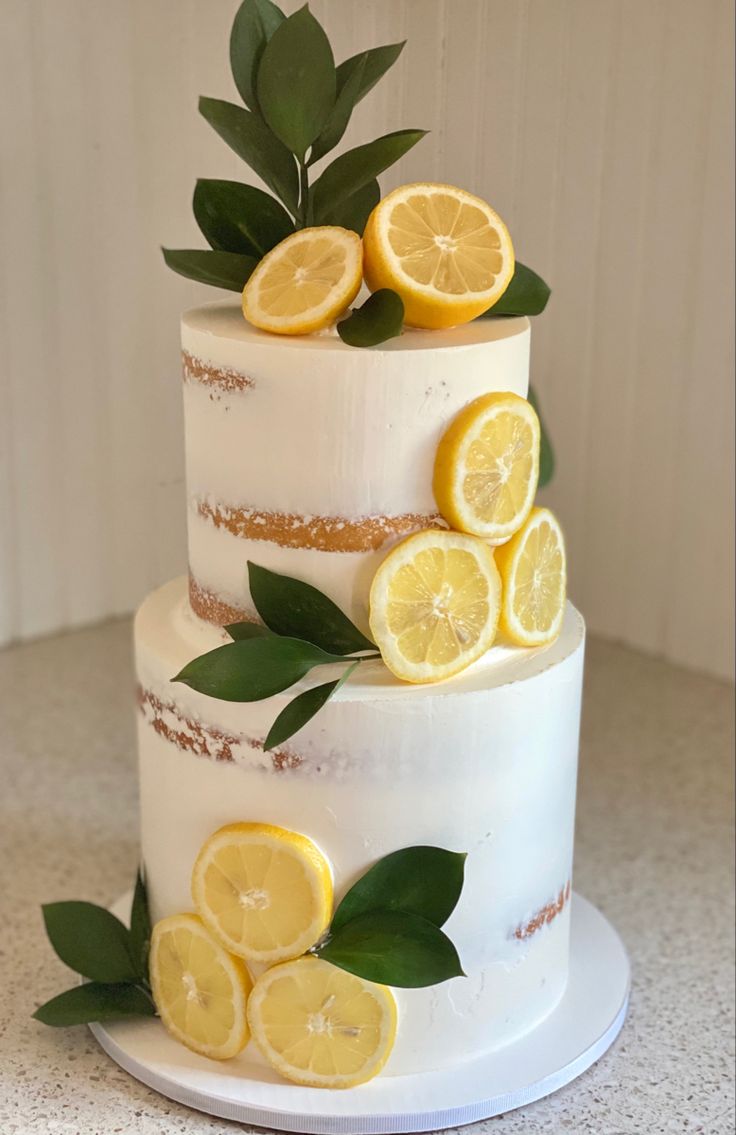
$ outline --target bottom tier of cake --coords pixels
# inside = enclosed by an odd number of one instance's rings
[[[153,919],[192,909],[189,881],[195,857],[205,839],[223,824],[241,820],[266,822],[301,832],[317,843],[333,867],[336,900],[378,858],[402,847],[429,844],[468,853],[464,892],[445,929],[457,947],[466,975],[427,989],[396,990],[400,1030],[384,1076],[440,1068],[508,1044],[537,1025],[559,1002],[567,981],[570,895],[584,634],[583,618],[568,604],[562,633],[552,646],[534,651],[498,646],[458,678],[433,686],[409,686],[394,679],[380,662],[363,664],[359,682],[352,679],[326,707],[282,748],[265,754],[262,743],[272,722],[296,691],[248,704],[216,701],[170,680],[192,658],[227,641],[226,634],[194,617],[187,599],[187,581],[181,577],[150,595],[139,610],[135,627],[139,696],[139,737],[142,853]]]

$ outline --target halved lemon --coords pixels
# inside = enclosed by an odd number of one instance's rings
[[[406,322],[417,327],[438,329],[468,322],[489,308],[503,295],[513,275],[515,263],[512,242],[505,224],[490,206],[482,199],[453,186],[433,183],[417,183],[399,187],[379,202],[370,215],[364,233],[364,274],[371,291],[389,287],[399,293],[404,303]]]
[[[328,326],[350,305],[358,292],[362,281],[362,246],[360,237],[354,232],[338,227],[325,226],[303,229],[289,236],[272,249],[260,262],[245,285],[243,292],[243,311],[246,319],[256,327],[279,334],[290,335],[305,334]]]
[[[327,928],[332,912],[333,885],[329,864],[317,847],[306,836],[276,826],[258,823],[234,823],[219,829],[204,844],[195,863],[192,876],[192,896],[198,912],[211,931],[229,952],[254,962],[270,964],[299,956],[316,943]]]
[[[564,614],[566,594],[566,557],[563,535],[557,519],[549,509],[535,507],[522,528],[495,553],[503,583],[503,596],[500,623],[501,629],[515,643],[522,646],[538,646],[551,642],[559,634]]]
[[[300,1084],[329,1088],[348,1088],[367,1081],[377,1075],[386,1063],[395,1039],[397,1016],[395,1000],[389,989],[348,973],[317,957],[306,957],[271,968],[256,982],[248,1006],[248,1016],[252,1036],[272,1067],[285,1077]]]
[[[434,494],[441,514],[453,528],[482,537],[494,544],[505,542],[522,525],[533,505],[539,474],[540,427],[537,415],[529,402],[513,393],[493,392],[476,399],[461,411],[444,434],[436,454],[433,483]]]
[[[250,974],[241,959],[231,957],[211,935],[199,917],[193,914],[182,914],[165,918],[156,924],[152,933],[150,953],[150,977],[154,1001],[164,1026],[176,1039],[194,1051],[211,1058],[222,1060],[233,1057],[244,1048],[249,1038],[245,1004],[252,988]]]
[[[438,681],[451,676],[466,668],[490,647],[496,634],[501,597],[501,582],[492,551],[483,541],[461,533],[430,529],[411,535],[391,550],[377,571],[370,591],[370,626],[385,663],[396,676],[406,681],[417,683]]]

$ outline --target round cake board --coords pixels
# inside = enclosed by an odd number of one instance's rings
[[[593,905],[574,893],[571,912],[571,950],[569,978],[565,994],[556,1009],[531,1033],[498,1051],[446,1069],[407,1076],[383,1074],[367,1084],[345,1091],[306,1088],[285,1081],[245,1052],[233,1060],[221,1063],[198,1056],[171,1038],[156,1019],[144,1019],[91,1025],[91,1030],[103,1049],[127,1072],[166,1097],[219,1118],[309,1135],[363,1135],[435,1131],[492,1117],[536,1101],[570,1083],[603,1055],[620,1032],[628,1008],[630,969],[626,951],[616,931]],[[112,909],[123,919],[129,910],[130,898],[127,894]]]

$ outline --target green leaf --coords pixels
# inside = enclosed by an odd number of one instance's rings
[[[293,222],[281,204],[268,194],[253,186],[232,181],[211,179],[199,179],[196,185],[193,201],[193,211],[201,231],[213,249],[242,254],[259,259],[295,230]]]
[[[378,181],[373,179],[355,193],[333,208],[329,210],[323,219],[323,223],[342,227],[354,231],[362,236],[370,213],[380,200],[381,195]]]
[[[223,139],[251,168],[280,199],[292,214],[296,214],[299,198],[299,180],[297,166],[293,155],[271,131],[257,114],[223,100],[201,97],[199,101],[200,113]]]
[[[259,623],[249,622],[245,621],[228,625],[224,628],[233,640],[237,641],[270,636],[274,633],[267,627]]]
[[[433,985],[457,976],[464,976],[457,952],[452,942],[437,926],[416,914],[395,910],[370,911],[345,924],[314,951],[318,956],[343,969],[367,980],[396,987],[417,988]]]
[[[374,910],[400,910],[418,915],[439,927],[445,923],[456,906],[462,890],[466,855],[431,846],[416,846],[399,850],[382,858],[349,890],[335,911],[331,929],[336,931],[355,918]]]
[[[339,143],[345,132],[358,97],[368,52],[357,57],[357,64],[338,93],[334,106],[326,125],[312,146],[308,165],[316,163]]]
[[[366,650],[376,651],[376,647],[327,596],[312,586],[294,578],[279,574],[250,562],[248,566],[251,597],[258,613],[266,625],[278,635],[287,635],[316,645],[339,656]]]
[[[345,682],[360,663],[356,661],[346,669],[340,679],[314,687],[299,694],[280,713],[271,727],[264,743],[264,751],[269,751],[286,741],[303,727],[326,703],[330,698]]]
[[[540,314],[545,308],[551,292],[550,288],[538,274],[517,260],[514,274],[505,292],[496,303],[478,318],[501,315],[527,315],[532,316]]]
[[[128,930],[118,918],[104,908],[88,902],[69,901],[47,904],[42,907],[47,934],[55,951],[64,963],[79,974],[95,981],[110,983],[134,981],[139,977],[132,955]]]
[[[258,110],[256,90],[256,81],[259,63],[266,45],[285,17],[279,8],[269,0],[243,0],[233,23],[230,39],[230,60],[233,77],[238,90],[245,104],[254,111]]]
[[[391,289],[379,289],[368,298],[360,308],[353,310],[352,314],[338,323],[337,330],[340,337],[344,342],[352,346],[365,348],[374,346],[399,335],[402,329],[404,316],[404,305],[399,295]]]
[[[323,28],[305,5],[279,25],[264,49],[258,70],[257,97],[263,117],[277,138],[302,161],[307,150],[325,126],[335,104],[336,94],[336,72],[331,46]]]
[[[337,67],[337,88],[339,94],[360,64],[361,59],[365,58],[359,89],[355,104],[362,100],[396,61],[405,45],[405,41],[398,43],[376,47],[354,56],[346,60]]]
[[[131,910],[129,940],[129,946],[138,977],[147,983],[149,976],[149,953],[151,933],[151,925],[145,884],[140,870],[137,875]]]
[[[312,644],[296,638],[274,635],[235,641],[203,654],[188,664],[172,681],[181,682],[206,695],[226,701],[247,702],[262,700],[286,689],[302,678],[314,667],[342,660],[341,655],[329,653]]]
[[[315,224],[323,224],[323,218],[339,204],[354,194],[409,151],[427,132],[412,129],[394,132],[348,151],[337,157],[323,172],[312,186]]]
[[[548,433],[545,427],[536,393],[530,385],[528,393],[528,400],[536,412],[539,419],[541,432],[538,487],[543,488],[551,481],[554,474],[555,464],[554,453]]]
[[[139,1016],[156,1016],[156,1011],[151,1000],[144,991],[134,985],[125,983],[104,983],[92,982],[75,987],[53,998],[38,1008],[32,1016],[44,1024],[57,1027],[69,1026],[107,1020]]]
[[[167,266],[179,274],[202,283],[234,291],[242,292],[244,285],[255,268],[258,262],[256,258],[229,252],[210,250],[174,250],[163,248],[162,252]]]

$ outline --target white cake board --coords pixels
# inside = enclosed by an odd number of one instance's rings
[[[628,1007],[630,971],[627,955],[619,936],[603,915],[580,895],[574,893],[571,912],[571,951],[569,981],[564,995],[556,1010],[528,1035],[501,1050],[445,1070],[407,1076],[380,1075],[370,1083],[346,1091],[305,1088],[285,1081],[248,1057],[248,1050],[233,1060],[221,1063],[200,1057],[172,1039],[155,1018],[90,1025],[102,1048],[124,1069],[151,1088],[178,1102],[223,1119],[312,1135],[364,1135],[434,1131],[490,1118],[540,1099],[571,1082],[603,1055],[620,1032]],[[128,894],[112,908],[121,917],[126,917],[131,899]]]

